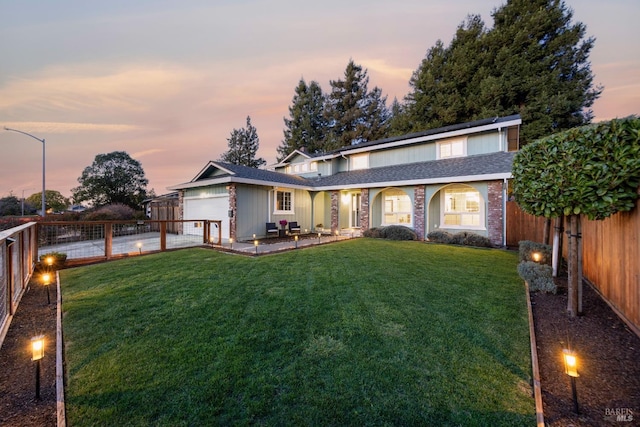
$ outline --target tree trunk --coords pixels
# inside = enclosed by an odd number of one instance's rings
[[[569,216],[570,224],[568,258],[568,295],[567,310],[570,317],[576,317],[578,310],[578,239],[579,216],[573,214]]]
[[[578,314],[583,314],[583,243],[582,236],[581,217],[577,215],[577,252],[578,250],[577,259],[577,263],[578,299]]]
[[[552,264],[552,277],[558,277],[559,266],[561,265],[562,253],[562,247],[564,227],[563,228],[564,219],[564,215],[555,218],[554,235],[553,243]]]
[[[545,218],[545,220],[543,232],[543,239],[542,243],[546,245],[548,245],[550,241],[550,237],[551,219],[549,218]]]

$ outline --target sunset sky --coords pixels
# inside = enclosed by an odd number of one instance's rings
[[[439,38],[448,46],[456,29],[468,14],[480,14],[488,28],[493,25],[490,12],[503,3],[499,0],[384,0],[325,1],[193,0],[25,1],[0,0],[2,19],[0,37],[0,197],[29,195],[41,191],[42,145],[36,140],[2,128],[15,128],[46,139],[47,188],[69,196],[84,168],[92,163],[97,154],[123,150],[141,162],[150,184],[157,194],[168,193],[166,187],[191,180],[209,160],[215,160],[228,149],[227,139],[234,128],[243,128],[249,114],[261,140],[258,155],[273,164],[283,137],[284,120],[299,80],[317,81],[325,93],[330,91],[329,80],[341,79],[350,58],[368,70],[370,89],[378,85],[390,102],[407,94],[411,74]],[[603,94],[593,107],[596,121],[640,113],[640,2],[636,0],[570,0],[565,3],[574,10],[574,21],[582,21],[596,41],[590,57],[596,84],[605,86]]]

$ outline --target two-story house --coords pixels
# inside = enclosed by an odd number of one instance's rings
[[[266,235],[265,224],[282,220],[298,222],[302,230],[312,231],[318,227],[335,232],[363,231],[369,228],[397,224],[412,228],[422,240],[433,230],[470,231],[486,236],[496,245],[505,245],[505,206],[513,156],[518,147],[520,116],[492,118],[354,145],[319,155],[296,150],[279,163],[265,170],[211,161],[189,182],[169,187],[178,191],[183,219],[224,220],[221,231],[223,239],[245,240]]]

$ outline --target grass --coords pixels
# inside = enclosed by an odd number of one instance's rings
[[[516,272],[517,254],[507,252],[420,243],[359,239],[258,258],[228,255],[205,249],[191,249],[61,271],[67,375],[67,415],[70,425],[188,426],[193,425],[411,425],[468,426],[535,425],[534,408],[530,385],[530,359],[524,287]]]

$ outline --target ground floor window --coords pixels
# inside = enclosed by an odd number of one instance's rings
[[[412,205],[410,197],[404,192],[400,190],[388,190],[384,192],[383,220],[385,225],[390,225],[395,224],[409,226],[412,222]]]
[[[483,199],[477,189],[466,185],[453,185],[446,188],[442,191],[442,218],[441,223],[444,228],[448,227],[453,228],[484,228],[484,220],[483,216],[484,208]]]
[[[274,208],[274,213],[293,213],[293,194],[291,191],[281,190],[276,190],[275,193]]]

